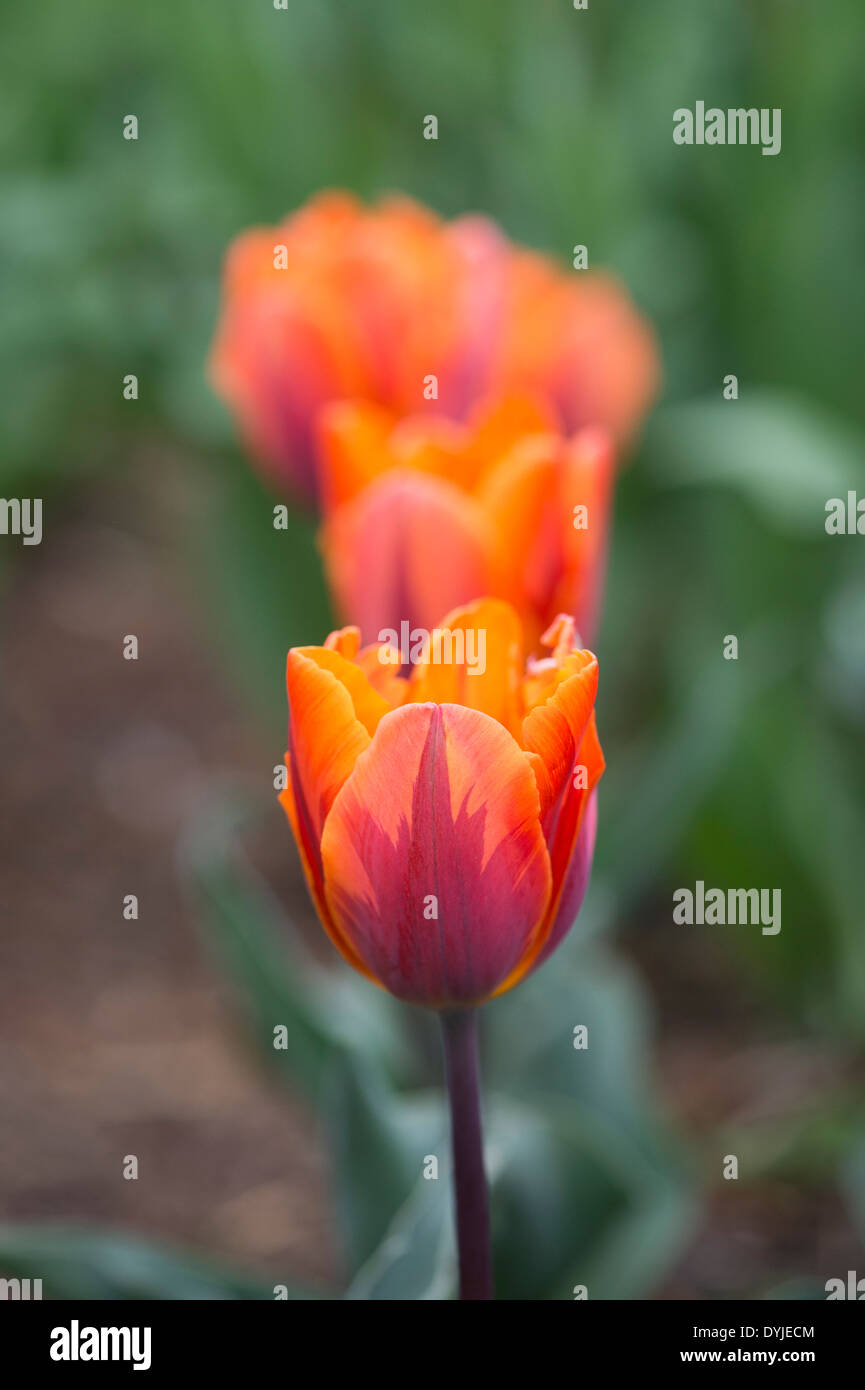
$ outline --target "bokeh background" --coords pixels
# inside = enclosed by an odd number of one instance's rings
[[[865,538],[825,535],[825,501],[864,487],[865,131],[861,0],[619,0],[576,12],[568,0],[294,0],[281,12],[267,0],[4,4],[0,55],[2,495],[44,497],[44,543],[0,539],[2,846],[0,853],[0,1274],[42,1277],[53,1296],[270,1297],[277,1282],[295,1296],[446,1298],[454,1288],[438,1057],[431,1025],[340,971],[312,918],[271,780],[284,748],[284,653],[291,643],[321,639],[330,621],[309,517],[273,532],[270,496],[256,479],[204,377],[226,243],[247,224],[274,221],[322,187],[409,192],[448,216],[479,209],[511,234],[568,262],[575,242],[622,277],[660,335],[665,391],[620,482],[600,654],[599,720],[608,763],[592,894],[568,944],[532,983],[487,1010],[484,1037],[499,1293],[516,1298],[569,1298],[579,1282],[596,1298],[822,1297],[826,1279],[865,1269],[865,880]],[[708,105],[783,108],[783,153],[674,146],[671,113],[700,99]],[[709,885],[783,889],[783,931],[672,925],[672,890],[701,878]],[[419,1179],[427,1153],[442,1156],[443,1181]],[[124,634],[139,636],[139,662],[121,660]],[[137,373],[141,399],[123,401],[122,378]],[[439,141],[421,139],[425,114],[439,116]],[[721,399],[725,374],[739,376],[739,401]],[[576,1024],[590,1025],[589,1051],[571,1047]],[[127,113],[141,122],[136,144],[120,137]],[[722,659],[725,635],[739,636],[739,661]],[[726,1154],[739,1156],[739,1180],[721,1178]],[[139,895],[138,920],[121,915],[127,893]],[[125,1156],[138,1156],[139,1180],[123,1180]]]

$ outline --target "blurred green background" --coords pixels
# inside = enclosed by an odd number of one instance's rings
[[[477,209],[498,219],[508,234],[567,261],[576,241],[588,245],[590,265],[615,269],[660,334],[664,393],[620,482],[602,635],[599,721],[608,761],[593,892],[567,947],[528,987],[488,1010],[486,1058],[495,1153],[498,1280],[504,1296],[569,1298],[572,1284],[589,1282],[592,1297],[815,1296],[856,1257],[865,1218],[865,932],[861,865],[865,831],[865,539],[825,535],[825,501],[864,488],[865,102],[861,0],[653,0],[572,6],[569,0],[292,0],[284,13],[266,0],[4,4],[3,13],[0,377],[3,387],[2,494],[45,497],[45,544],[27,553],[3,540],[4,664],[37,677],[39,636],[14,621],[65,527],[87,522],[138,535],[191,607],[190,640],[231,706],[219,729],[256,749],[260,806],[246,784],[242,832],[232,791],[174,829],[211,951],[237,985],[265,1055],[326,1133],[343,1244],[319,1282],[350,1297],[447,1296],[453,1285],[445,1184],[416,1183],[424,1153],[443,1152],[436,1052],[427,1027],[334,970],[299,988],[313,964],[280,913],[309,918],[297,880],[264,892],[237,857],[262,817],[278,839],[266,776],[283,751],[285,649],[323,636],[330,620],[309,518],[274,534],[270,506],[204,376],[226,243],[248,224],[274,221],[322,187],[409,192],[448,217]],[[56,1269],[56,1287],[184,1297],[201,1277],[216,1290],[241,1287],[161,1262],[132,1246],[115,1284],[92,1237],[9,1225],[0,1236],[0,1266],[13,1271]],[[674,146],[672,112],[696,103],[782,108],[783,152]],[[783,929],[672,927],[671,892],[700,878],[708,885],[782,888]],[[6,1217],[101,1217],[171,1237],[171,1219],[74,1199],[30,1201],[24,1193]],[[73,941],[87,936],[100,893],[68,923]],[[171,669],[182,684],[190,647],[184,635],[171,650]],[[273,1054],[272,1022],[292,1022],[289,1052]],[[196,719],[208,723],[207,681],[195,674]],[[569,1046],[574,1025],[592,1020],[587,1054]],[[720,1181],[724,1154],[740,1156],[740,1182]],[[139,375],[140,400],[122,400],[122,377]],[[421,139],[425,114],[439,116],[439,141]],[[739,400],[721,398],[725,374],[738,375]],[[138,142],[120,136],[127,113],[139,117]],[[44,726],[40,756],[50,758],[58,726]],[[739,661],[722,659],[725,635],[739,637]],[[170,516],[142,525],[155,496]],[[27,942],[42,931],[35,906]]]

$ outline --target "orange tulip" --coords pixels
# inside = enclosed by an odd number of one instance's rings
[[[439,614],[488,592],[509,601],[521,615],[529,649],[534,649],[547,626],[558,612],[573,613],[582,640],[591,641],[596,628],[604,568],[614,476],[614,458],[608,438],[599,429],[585,429],[567,441],[555,432],[550,412],[524,398],[510,398],[494,408],[482,410],[466,425],[414,416],[398,422],[380,407],[350,401],[325,409],[320,424],[320,472],[324,518],[321,540],[329,582],[343,618],[372,636],[402,624],[431,629]]]
[[[605,767],[593,719],[599,666],[591,652],[575,649],[573,620],[560,616],[545,637],[551,654],[524,666],[520,622],[510,605],[486,598],[447,616],[406,680],[399,675],[378,643],[359,651],[359,633],[353,627],[331,634],[324,646],[291,649],[287,665],[289,716],[288,787],[280,796],[295,835],[314,902],[327,933],[350,965],[402,999],[442,1011],[476,1004],[513,987],[551,954],[576,918],[587,883],[595,841],[595,787]],[[466,653],[483,647],[484,663],[470,663]]]
[[[231,246],[225,269],[222,313],[211,357],[212,381],[234,411],[247,442],[277,483],[312,501],[317,494],[312,428],[320,408],[333,401],[356,396],[402,415],[421,410],[461,421],[483,398],[528,391],[547,402],[559,427],[568,433],[587,425],[603,426],[620,443],[633,432],[653,397],[659,372],[651,331],[617,283],[603,274],[564,270],[542,255],[512,245],[488,219],[469,215],[448,224],[408,198],[391,197],[368,209],[347,193],[322,193],[276,227],[247,230]]]

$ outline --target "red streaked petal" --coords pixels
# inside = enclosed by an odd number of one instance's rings
[[[310,893],[320,920],[328,936],[347,961],[370,979],[374,978],[363,964],[353,947],[333,921],[324,896],[318,842],[312,838],[309,820],[304,814],[303,803],[299,805],[295,795],[296,776],[290,754],[286,752],[286,764],[288,771],[288,786],[280,793],[279,800],[291,826]]]
[[[512,979],[506,982],[497,993],[502,993],[543,964],[559,945],[574,923],[581,908],[590,877],[594,851],[597,823],[597,794],[593,793],[585,804],[580,821],[574,849],[569,859],[567,870],[555,909],[551,914],[548,928],[541,947],[526,958]]]
[[[305,843],[316,869],[320,873],[319,844],[322,828],[334,798],[351,772],[358,757],[369,745],[370,733],[358,717],[347,686],[310,654],[324,652],[324,648],[289,651],[287,666],[287,684],[289,704],[289,735],[294,798],[298,820],[303,829]],[[336,662],[351,666],[336,653],[326,653]]]
[[[386,640],[380,634],[389,630],[398,632],[403,621],[430,631],[448,609],[470,601],[487,590],[487,559],[490,547],[486,518],[473,500],[444,479],[397,469],[385,475],[326,520],[321,538],[329,579],[343,614],[359,625],[367,640]]]
[[[551,888],[550,865],[539,822],[537,789],[528,762],[504,727],[480,712],[452,705],[406,705],[383,719],[374,739],[332,806],[321,841],[325,894],[331,917],[367,966],[394,995],[436,1008],[479,1001],[489,996],[517,965],[545,919]]]

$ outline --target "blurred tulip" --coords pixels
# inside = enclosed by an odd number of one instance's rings
[[[320,421],[320,471],[324,517],[321,540],[329,582],[342,617],[372,636],[401,623],[431,629],[440,614],[486,593],[508,600],[520,613],[529,651],[558,612],[573,613],[582,642],[594,640],[605,564],[615,466],[609,438],[597,428],[586,428],[567,441],[556,433],[548,410],[516,396],[490,409],[484,408],[466,425],[414,416],[398,422],[379,406],[346,401],[327,408]]]
[[[574,647],[574,621],[560,616],[545,637],[551,654],[524,664],[521,624],[509,604],[487,598],[449,615],[433,635],[408,678],[399,677],[379,644],[360,650],[356,628],[333,633],[323,647],[293,648],[288,657],[289,785],[280,798],[292,825],[317,911],[329,936],[351,965],[401,999],[442,1011],[474,1005],[510,989],[547,958],[572,926],[588,882],[595,838],[595,787],[605,767],[593,720],[598,674],[596,657]],[[485,660],[472,666],[464,654],[482,647]]]
[[[399,415],[423,411],[462,421],[482,398],[526,391],[546,401],[559,428],[568,433],[587,425],[602,426],[618,444],[628,439],[652,400],[659,370],[653,335],[621,287],[605,274],[565,270],[543,256],[513,245],[485,218],[467,215],[448,224],[406,197],[391,197],[368,209],[347,193],[322,193],[276,227],[252,229],[240,235],[229,250],[225,271],[222,313],[211,357],[212,380],[235,414],[245,438],[278,485],[311,502],[318,497],[313,432],[317,412],[327,403],[351,397],[381,405]]]

